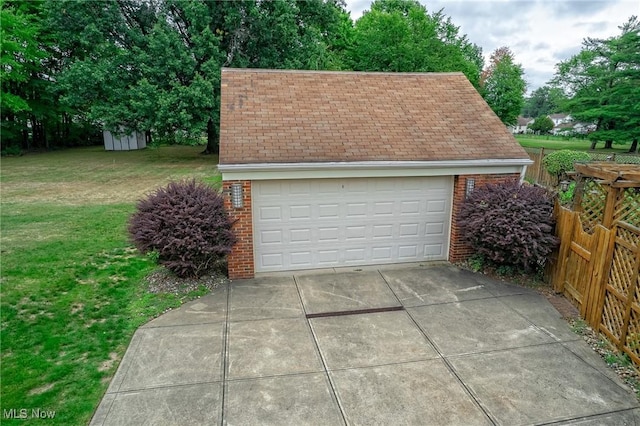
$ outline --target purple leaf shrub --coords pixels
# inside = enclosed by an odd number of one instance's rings
[[[465,240],[486,260],[498,266],[502,265],[515,267],[530,272],[537,270],[544,264],[548,256],[558,244],[558,239],[554,236],[553,197],[545,189],[527,185],[522,185],[517,182],[491,184],[477,189],[470,194],[461,207],[459,214],[459,223]]]
[[[159,263],[163,265],[180,277],[198,277],[209,270],[229,253],[236,240],[231,228],[233,224],[225,210],[222,196],[214,189],[204,184],[193,180],[182,182],[171,182],[165,188],[160,188],[146,198],[138,201],[137,210],[130,218],[128,230],[132,241],[140,252],[145,253],[156,252]]]

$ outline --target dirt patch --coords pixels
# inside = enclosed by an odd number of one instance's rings
[[[199,278],[181,278],[164,268],[160,268],[148,275],[145,279],[148,286],[148,290],[152,293],[165,293],[184,294],[198,289],[204,287],[210,291],[220,286],[228,283],[229,281],[221,266],[204,275]]]
[[[108,204],[131,203],[143,198],[158,188],[165,185],[172,180],[179,180],[178,177],[159,180],[156,176],[146,179],[137,177],[137,179],[127,179],[121,182],[115,182],[104,184],[93,182],[12,182],[3,184],[2,193],[2,198],[21,203],[52,203],[64,205]],[[202,179],[207,175],[201,174],[195,174],[190,177]]]
[[[82,303],[74,303],[71,307],[70,313],[73,315],[83,310],[85,305]]]
[[[38,395],[42,394],[50,390],[54,387],[55,383],[50,383],[30,390],[28,394],[29,396]]]
[[[116,352],[113,352],[109,353],[109,359],[102,362],[98,368],[98,371],[102,372],[107,371],[113,368],[114,364],[119,361],[119,357],[117,353]]]
[[[569,323],[574,331],[583,337],[583,338],[595,352],[599,354],[608,366],[615,371],[620,378],[627,384],[636,395],[640,402],[640,375],[631,362],[626,356],[622,354],[603,337],[597,333],[581,319],[577,318],[569,319]]]

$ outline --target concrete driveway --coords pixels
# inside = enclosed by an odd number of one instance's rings
[[[137,331],[93,419],[93,425],[343,425],[523,425],[527,424],[640,425],[640,408],[633,394],[579,336],[575,335],[548,301],[533,291],[495,281],[445,264],[296,273],[237,281],[148,323]]]

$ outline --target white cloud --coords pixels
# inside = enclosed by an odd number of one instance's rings
[[[464,0],[419,0],[432,12],[444,9],[445,15],[450,16],[455,25],[460,26],[461,33],[467,34],[470,41],[482,47],[486,60],[494,49],[503,46],[509,46],[516,57],[516,61],[522,64],[525,70],[525,78],[529,84],[529,90],[536,89],[553,77],[555,66],[559,61],[567,59],[580,50],[582,40],[588,37],[605,38],[619,34],[618,27],[627,21],[631,15],[640,15],[640,3],[636,0],[600,0],[596,1],[584,0],[504,0],[500,1]],[[371,1],[359,0],[346,0],[347,8],[351,13],[351,17],[355,20],[361,16],[363,11],[370,7]]]

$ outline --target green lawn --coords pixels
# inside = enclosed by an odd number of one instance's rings
[[[8,420],[4,414],[12,409],[55,411],[55,417],[46,424],[79,425],[89,421],[120,361],[136,328],[167,309],[203,293],[203,289],[184,295],[148,293],[143,278],[155,267],[148,259],[137,254],[127,241],[126,224],[138,198],[171,180],[194,177],[212,183],[220,180],[216,170],[217,157],[199,155],[202,147],[171,146],[132,152],[106,152],[99,146],[2,159],[0,229],[1,264],[0,317],[2,424],[24,424],[24,420]]]
[[[562,149],[568,149],[582,151],[590,151],[591,142],[587,140],[573,139],[568,140],[564,138],[555,136],[514,135],[516,138],[523,147],[551,149],[557,150]],[[604,143],[601,142],[597,144],[595,152],[602,153],[627,153],[630,147],[630,143],[628,144],[618,145],[614,144],[612,150],[603,150]]]

